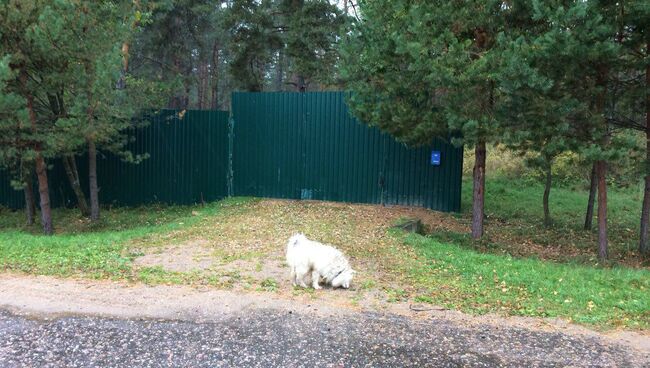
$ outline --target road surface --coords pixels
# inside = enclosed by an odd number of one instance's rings
[[[204,322],[181,320],[38,314],[23,315],[17,310],[0,309],[0,367],[567,367],[650,367],[650,358],[647,354],[595,337],[570,335],[559,332],[539,331],[509,326],[480,325],[466,326],[441,318],[417,319],[391,314],[360,313],[352,314],[314,314],[294,310],[261,308],[223,314]]]

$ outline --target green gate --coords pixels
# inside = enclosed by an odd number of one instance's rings
[[[271,93],[234,93],[232,98],[233,150],[232,160],[233,194],[239,196],[256,196],[263,197],[409,205],[421,206],[442,211],[459,211],[461,186],[463,150],[436,138],[428,147],[408,148],[388,135],[358,122],[350,114],[345,103],[345,92]],[[432,153],[439,153],[439,165],[432,164]]]

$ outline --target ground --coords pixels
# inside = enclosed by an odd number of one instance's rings
[[[445,214],[420,208],[251,198],[233,198],[199,206],[147,206],[136,208],[105,208],[100,224],[91,224],[73,209],[56,210],[56,237],[40,236],[38,226],[24,226],[21,212],[0,211],[0,288],[2,313],[0,331],[12,343],[0,347],[0,353],[10,351],[5,366],[33,358],[56,365],[84,365],[90,361],[68,362],[59,359],[71,356],[51,347],[52,341],[63,341],[63,349],[77,347],[101,356],[111,353],[124,358],[123,365],[132,365],[139,358],[114,349],[95,348],[83,342],[105,338],[111,344],[118,343],[114,334],[147,340],[159,330],[180,341],[178,349],[156,343],[134,347],[136,352],[166,348],[175,363],[182,346],[202,345],[206,364],[236,364],[245,354],[219,358],[203,349],[232,349],[242,337],[273,351],[278,348],[247,327],[237,327],[237,319],[259,318],[260,333],[280,334],[287,344],[299,344],[291,353],[265,362],[299,367],[294,358],[307,354],[316,363],[339,364],[307,353],[310,331],[326,328],[341,331],[352,325],[351,334],[325,346],[324,356],[360,352],[346,357],[344,366],[386,365],[411,354],[419,365],[476,366],[542,365],[544,355],[552,365],[646,366],[650,349],[650,272],[647,264],[633,249],[634,218],[632,208],[638,194],[612,191],[612,261],[602,265],[595,259],[594,232],[580,231],[583,195],[567,189],[554,192],[555,224],[543,230],[529,187],[521,183],[489,182],[486,240],[476,243],[468,238],[469,213]],[[350,290],[313,290],[292,287],[284,260],[284,248],[288,237],[297,231],[342,249],[358,272]],[[425,234],[406,233],[393,227],[407,219],[418,219],[424,223]],[[48,357],[30,355],[29,347],[60,352]],[[286,328],[291,325],[306,337],[292,341]],[[457,336],[448,345],[441,345],[440,336]],[[493,345],[483,346],[474,340],[483,335]],[[371,345],[390,346],[376,355]],[[369,335],[377,331],[384,328],[385,339]],[[419,348],[419,340],[430,349]],[[403,326],[393,332],[391,325]]]
[[[495,313],[520,316],[557,317],[603,329],[620,328],[644,331],[650,329],[650,272],[643,267],[621,266],[595,266],[587,262],[547,260],[503,253],[508,249],[517,247],[513,243],[492,245],[466,243],[463,237],[468,231],[466,215],[446,214],[425,209],[309,201],[233,198],[203,206],[122,208],[104,211],[104,221],[98,225],[90,224],[73,210],[63,210],[56,214],[62,219],[54,238],[27,233],[23,227],[0,232],[0,263],[5,271],[68,277],[122,280],[134,283],[206,286],[243,292],[264,291],[288,297],[303,295],[313,299],[334,298],[344,305],[380,308],[386,304],[402,301],[424,303],[475,314]],[[308,237],[336,245],[349,257],[353,267],[359,271],[350,290],[322,292],[291,287],[284,259],[285,242],[296,231],[304,232]],[[539,255],[553,253],[555,248],[585,252],[589,250],[562,243],[547,245],[528,240],[515,249],[545,249]],[[427,235],[409,234],[391,228],[406,218],[418,218],[424,223]],[[23,221],[20,212],[8,215],[4,221]]]
[[[601,334],[558,321],[523,318],[503,318],[492,315],[473,317],[458,312],[431,310],[417,312],[405,306],[395,305],[391,311],[373,311],[345,308],[327,301],[291,300],[265,292],[241,293],[210,288],[198,289],[185,286],[136,286],[107,281],[63,280],[50,277],[0,276],[0,291],[4,297],[0,303],[0,367],[38,366],[43,367],[119,366],[302,367],[549,367],[561,366],[582,367],[647,367],[650,362],[650,339],[634,334],[615,333]]]

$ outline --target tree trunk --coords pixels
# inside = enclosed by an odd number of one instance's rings
[[[596,165],[594,162],[592,165],[592,169],[590,177],[590,189],[589,193],[588,204],[586,213],[584,226],[584,230],[588,230],[588,231],[592,229],[593,215],[595,198],[597,191],[597,180]]]
[[[90,211],[86,199],[80,184],[79,176],[75,157],[71,155],[63,157],[63,163],[65,171],[76,198],[78,207],[83,216],[90,216]]]
[[[473,171],[473,200],[472,223],[472,238],[476,240],[482,237],[484,232],[483,228],[484,208],[485,180],[486,156],[486,145],[484,141],[479,141],[476,146],[475,151],[475,165]]]
[[[51,211],[47,173],[47,169],[44,158],[42,156],[39,151],[35,160],[39,191],[41,215],[41,219],[43,230],[46,235],[53,235],[53,226],[52,222]]]
[[[218,97],[219,69],[219,44],[215,41],[213,45],[212,53],[211,72],[211,96],[210,100],[211,100],[210,106],[212,110],[217,110],[219,105],[218,101]]]
[[[89,176],[90,202],[90,217],[93,222],[99,220],[100,214],[99,206],[97,172],[97,164],[96,155],[97,155],[95,142],[89,138],[88,143]]]
[[[303,75],[297,75],[296,80],[296,90],[299,92],[306,92],[306,88],[305,79]]]
[[[608,244],[607,221],[607,186],[606,182],[607,172],[607,162],[601,159],[596,162],[596,167],[598,179],[598,238],[599,258],[602,262],[608,258]],[[599,115],[604,116],[605,109],[606,93],[608,70],[604,67],[600,67],[596,82],[596,85],[600,87],[601,91],[597,96],[595,105],[596,111]],[[603,120],[604,135],[602,139],[601,147],[607,150],[610,140],[610,134],[608,122]]]
[[[607,220],[607,187],[606,183],[607,165],[606,161],[600,160],[596,162],[598,186],[598,234],[599,258],[602,262],[608,258]]]
[[[199,110],[207,109],[208,103],[209,78],[208,65],[208,60],[202,56],[198,63],[197,72],[197,105]]]
[[[641,214],[640,234],[639,247],[639,252],[644,255],[650,255],[650,245],[648,244],[650,215],[650,93],[646,91],[646,165],[645,188]],[[650,65],[646,67],[646,87],[648,91],[650,90]],[[650,49],[647,49],[647,53],[650,54]],[[648,43],[646,47],[650,47],[650,43]]]
[[[23,167],[24,194],[25,200],[25,207],[26,221],[27,225],[34,225],[35,209],[35,200],[33,190],[33,179],[32,168],[28,168]]]
[[[126,89],[126,76],[128,72],[129,62],[129,54],[130,44],[127,42],[123,42],[122,47],[123,67],[120,73],[120,77],[116,85],[116,89]]]
[[[190,106],[190,96],[191,84],[190,80],[186,78],[185,82],[184,83],[185,87],[182,99],[182,104],[181,109],[184,110],[188,109]]]
[[[170,109],[174,109],[181,110],[182,108],[182,98],[179,91],[175,90],[173,96],[172,96],[168,105]],[[173,60],[174,72],[177,74],[182,74],[183,72],[181,66],[181,60],[177,55],[173,55]]]
[[[283,68],[284,60],[284,54],[282,50],[278,50],[278,59],[276,77],[275,86],[275,90],[278,91],[282,91],[284,86],[283,84],[284,76],[284,66]]]
[[[650,246],[648,243],[649,233],[650,211],[650,174],[645,176],[645,187],[641,215],[639,249],[639,253],[643,255],[650,255]],[[650,160],[650,131],[649,129],[647,144],[647,159]]]
[[[47,176],[47,168],[42,153],[42,148],[39,142],[34,145],[35,157],[35,163],[38,182],[41,213],[41,219],[43,230],[46,235],[53,235],[53,228],[49,192],[49,188]],[[34,108],[34,98],[32,94],[28,92],[26,98],[27,102],[27,106],[32,132],[37,134],[37,120]],[[20,78],[23,85],[27,90],[27,76],[25,72],[22,72]]]
[[[549,159],[548,164],[546,170],[546,176],[544,193],[543,198],[544,220],[544,224],[547,228],[551,226],[552,221],[550,213],[549,202],[549,198],[551,189],[552,181],[552,164]]]
[[[193,58],[192,55],[187,55],[188,59],[187,60],[187,64],[185,65],[183,82],[184,86],[181,109],[185,110],[190,108],[190,93],[192,86],[192,81],[190,77],[188,77],[192,75],[194,68]],[[200,68],[200,65],[197,67]]]

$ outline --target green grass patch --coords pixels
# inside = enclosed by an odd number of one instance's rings
[[[140,279],[139,275],[132,275],[131,261],[139,254],[130,251],[128,244],[136,240],[140,243],[145,243],[156,234],[168,233],[178,229],[196,224],[203,218],[217,214],[227,209],[234,209],[238,210],[252,200],[245,198],[235,198],[213,203],[203,207],[193,206],[146,206],[135,208],[117,208],[102,211],[102,220],[97,224],[93,224],[80,217],[77,210],[67,209],[55,209],[53,215],[55,220],[56,236],[41,236],[38,225],[30,226],[23,225],[23,213],[4,210],[0,215],[0,269],[35,274],[65,276],[76,275],[94,278],[114,277],[119,278],[133,277]],[[143,280],[154,280],[153,274],[142,276]]]
[[[465,233],[458,233],[451,231],[437,231],[431,236],[442,242],[450,242],[487,251],[530,257],[535,256],[556,261],[575,262],[594,265],[598,264],[597,253],[597,220],[594,216],[592,232],[583,230],[588,196],[588,189],[581,187],[552,187],[550,199],[550,208],[553,224],[548,228],[543,227],[543,211],[542,204],[543,186],[539,183],[529,180],[516,180],[499,177],[493,177],[486,180],[485,208],[486,214],[486,236],[481,242],[475,242]],[[611,264],[621,264],[634,267],[650,266],[650,259],[645,260],[637,253],[639,230],[639,220],[642,197],[642,186],[624,189],[612,188],[608,189],[608,229]],[[458,220],[469,225],[471,216],[472,190],[472,178],[465,178],[463,182],[462,195],[462,217]],[[543,249],[526,246],[526,242],[532,242],[555,252],[545,253]]]
[[[277,290],[279,286],[277,281],[275,279],[271,278],[267,278],[260,283],[260,286],[263,291],[272,292]]]
[[[623,326],[627,328],[646,329],[650,327],[650,271],[619,267],[609,268],[596,268],[573,264],[561,264],[534,259],[518,258],[482,253],[422,236],[412,234],[402,236],[405,243],[415,248],[425,259],[419,266],[410,268],[411,277],[419,287],[426,289],[428,293],[421,293],[418,300],[432,302],[451,308],[479,314],[493,312],[511,315],[546,317],[562,317],[578,323],[607,327]]]

